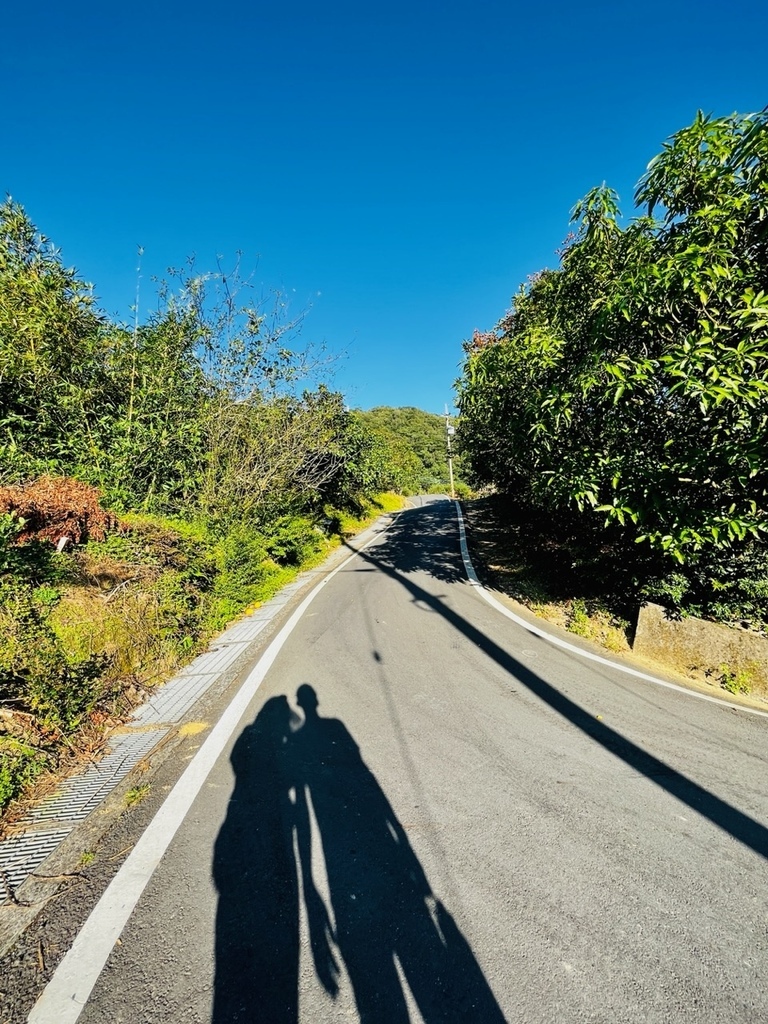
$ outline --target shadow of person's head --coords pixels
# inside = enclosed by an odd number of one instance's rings
[[[231,757],[231,762],[238,777],[249,775],[256,767],[275,758],[284,747],[290,735],[297,727],[299,723],[298,717],[292,709],[285,695],[268,698],[252,723],[244,729],[234,746]]]
[[[309,684],[303,683],[298,687],[296,695],[296,702],[303,712],[306,718],[317,717],[317,710],[319,702],[315,689]]]

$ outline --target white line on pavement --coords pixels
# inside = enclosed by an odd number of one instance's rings
[[[196,797],[282,647],[310,604],[328,582],[363,550],[380,537],[380,531],[324,577],[304,599],[268,647],[187,768],[96,905],[29,1015],[28,1024],[75,1024],[86,1004],[115,944],[147,884]]]

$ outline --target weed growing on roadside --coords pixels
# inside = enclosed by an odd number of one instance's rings
[[[51,759],[47,752],[18,738],[0,734],[0,808],[3,807],[50,765]]]
[[[720,686],[728,692],[735,695],[740,694],[750,694],[752,686],[750,673],[744,669],[733,669],[723,663],[720,667],[720,673],[719,682]]]
[[[127,807],[131,807],[136,805],[146,798],[151,789],[151,783],[146,783],[131,788],[127,791],[124,798]]]
[[[587,601],[576,598],[569,605],[566,612],[566,628],[571,632],[586,639],[596,642],[614,652],[626,651],[628,647],[627,634],[629,622],[617,617],[597,601]]]
[[[582,600],[577,598],[572,601],[568,617],[567,627],[570,632],[585,638],[591,638],[592,632],[589,615],[587,609],[586,603]]]

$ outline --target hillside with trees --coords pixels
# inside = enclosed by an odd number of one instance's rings
[[[328,358],[301,343],[302,315],[292,316],[281,295],[259,295],[238,266],[201,274],[192,263],[159,286],[155,312],[142,322],[116,323],[98,308],[91,287],[65,266],[53,244],[39,233],[21,206],[9,199],[0,206],[0,808],[45,766],[53,765],[76,733],[81,743],[99,744],[103,724],[118,720],[152,686],[197,651],[234,616],[268,598],[300,568],[318,562],[341,537],[398,500],[380,493],[397,484],[391,437],[374,430],[323,381]],[[400,461],[422,464],[403,446]]]
[[[558,534],[570,536],[581,559],[606,568],[607,555],[626,597],[656,599],[677,610],[761,625],[768,617],[768,113],[717,118],[701,115],[668,141],[637,184],[635,218],[623,222],[616,194],[606,185],[593,189],[573,210],[574,232],[562,248],[559,267],[537,273],[514,297],[512,308],[490,332],[469,340],[459,390],[461,445],[474,482],[492,486]]]
[[[445,417],[410,407],[397,408],[382,406],[358,414],[360,421],[383,443],[391,473],[390,486],[394,489],[407,494],[449,491],[449,470],[447,458],[447,438]],[[454,460],[454,478],[459,490],[467,486],[461,481],[462,467],[461,460],[457,456]]]

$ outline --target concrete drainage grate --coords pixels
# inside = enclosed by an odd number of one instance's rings
[[[211,650],[201,655],[190,665],[183,669],[177,678],[179,680],[191,675],[195,676],[204,675],[219,675],[239,658],[247,646],[247,641],[241,641],[239,645],[235,644],[229,644],[225,646],[217,646]],[[175,679],[161,687],[161,694],[168,690],[169,686],[175,685]]]
[[[267,627],[271,618],[271,610],[270,613],[262,618],[250,617],[237,623],[220,636],[217,642],[217,646],[229,645],[239,643],[250,643],[262,631]]]
[[[218,677],[217,673],[193,674],[189,673],[175,678],[165,685],[151,701],[144,705],[135,712],[131,721],[132,726],[145,726],[177,722],[186,713],[207,690]]]
[[[8,902],[14,892],[21,884],[56,848],[71,832],[72,826],[53,830],[29,832],[0,841],[0,874],[4,882],[0,887],[0,904]],[[10,885],[11,892],[7,891]]]
[[[90,766],[84,774],[65,780],[58,791],[34,808],[25,823],[29,826],[26,831],[0,841],[0,905],[9,901],[8,885],[14,891],[56,848],[70,833],[76,824],[86,818],[143,757],[147,755],[170,730],[166,728],[115,735],[111,741],[111,752],[98,763]],[[45,828],[50,824],[60,824],[59,828]]]
[[[211,650],[203,654],[178,675],[160,688],[154,698],[135,712],[129,730],[110,738],[110,753],[79,776],[66,780],[58,791],[34,808],[24,823],[28,830],[0,841],[0,905],[12,901],[16,890],[72,831],[76,824],[86,818],[127,774],[147,755],[169,731],[168,724],[177,723],[224,671],[236,662],[258,635],[306,582],[306,573],[256,612],[229,627],[220,637]]]
[[[98,763],[90,766],[84,774],[67,779],[58,791],[33,809],[28,821],[32,823],[55,820],[76,822],[84,820],[101,801],[132,768],[155,747],[161,738],[168,733],[168,729],[154,729],[137,733],[118,734],[110,740],[111,752]]]

